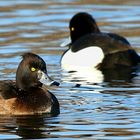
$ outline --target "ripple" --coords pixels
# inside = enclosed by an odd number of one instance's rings
[[[139,15],[140,11],[139,6],[140,5],[139,0],[131,1],[132,0],[121,1],[123,0],[112,1],[108,0],[98,1],[85,0],[81,1],[71,0],[59,0],[46,1],[42,0],[38,1],[32,0],[2,0],[0,3],[0,66],[0,79],[5,80],[10,79],[14,80],[15,78],[16,69],[21,59],[21,54],[29,51],[39,54],[46,62],[49,76],[61,83],[60,87],[48,89],[53,92],[60,102],[61,114],[55,117],[47,114],[36,116],[0,116],[0,139],[34,139],[65,139],[69,140],[80,139],[140,139],[140,118],[139,120],[140,112],[139,106],[140,102],[140,75],[138,70],[131,75],[129,69],[128,71],[124,70],[116,73],[110,70],[109,75],[101,72],[91,72],[85,70],[84,75],[75,71],[67,72],[62,69],[60,65],[61,54],[68,48],[61,48],[59,47],[62,41],[69,36],[68,24],[71,17],[77,12],[85,11],[86,12],[90,12],[96,20],[102,31],[119,33],[127,38],[135,49],[139,52],[140,50],[139,46],[140,46],[139,38],[140,31],[139,27],[140,23]]]

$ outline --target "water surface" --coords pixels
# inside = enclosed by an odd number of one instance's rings
[[[79,75],[73,72],[68,73],[61,69],[60,62],[61,54],[68,48],[62,48],[58,46],[63,42],[63,40],[69,36],[68,23],[70,18],[76,13],[82,11],[86,11],[93,15],[102,31],[107,32],[114,32],[126,37],[139,54],[140,52],[140,1],[138,0],[133,1],[129,0],[121,1],[123,0],[106,0],[100,1],[92,0],[50,0],[42,0],[38,1],[34,0],[1,0],[0,3],[0,80],[7,79],[14,79],[16,70],[21,58],[22,53],[29,51],[36,53],[42,57],[46,61],[49,75],[54,79],[61,82],[61,86],[57,88],[51,89],[58,99],[60,103],[61,111],[60,115],[56,116],[41,115],[39,116],[0,116],[0,139],[19,139],[23,138],[50,139],[70,139],[68,140],[77,139],[104,139],[108,140],[129,139],[140,139],[140,77],[139,71],[134,72],[133,75],[130,71],[126,71],[119,73],[110,71],[110,75],[103,77],[95,79],[96,75],[89,74]],[[82,87],[75,87],[75,84],[82,84]]]

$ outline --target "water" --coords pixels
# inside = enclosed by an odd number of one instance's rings
[[[58,99],[60,103],[61,111],[60,115],[53,117],[47,115],[33,116],[0,116],[0,139],[27,139],[31,138],[42,139],[63,139],[68,140],[81,139],[85,139],[89,140],[94,139],[119,140],[117,139],[125,140],[140,139],[140,106],[139,108],[140,100],[140,75],[139,71],[135,72],[132,76],[128,70],[127,74],[126,71],[119,73],[110,71],[110,75],[96,77],[92,72],[87,75],[86,70],[84,75],[74,72],[66,73],[60,66],[60,60],[62,53],[67,49],[58,47],[63,40],[69,36],[68,25],[69,20],[76,12],[85,11],[91,13],[95,18],[102,31],[107,32],[115,32],[126,37],[139,54],[140,52],[140,17],[139,19],[140,11],[140,1],[138,0],[133,1],[129,0],[121,1],[123,0],[107,0],[101,1],[79,0],[66,0],[68,1],[60,0],[42,0],[38,1],[32,0],[0,0],[0,80],[7,79],[14,79],[16,70],[21,58],[22,53],[30,51],[38,54],[46,61],[49,75],[54,79],[61,82],[61,86],[57,88],[51,89]],[[76,84],[82,84],[81,87],[75,87]]]

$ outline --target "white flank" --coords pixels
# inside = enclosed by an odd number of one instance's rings
[[[75,53],[70,50],[67,51],[62,58],[61,63],[62,67],[67,70],[73,70],[83,67],[87,67],[94,68],[100,63],[101,63],[104,57],[104,54],[101,48],[96,46],[90,46],[92,47],[85,48]]]

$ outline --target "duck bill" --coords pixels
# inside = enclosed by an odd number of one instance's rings
[[[42,71],[39,70],[38,73],[38,78],[41,83],[48,86],[54,86],[52,85],[56,86],[59,86],[59,83],[55,81],[52,80],[47,74]]]
[[[71,44],[71,38],[70,37],[66,39],[65,40],[64,42],[60,44],[60,47],[65,47]]]

